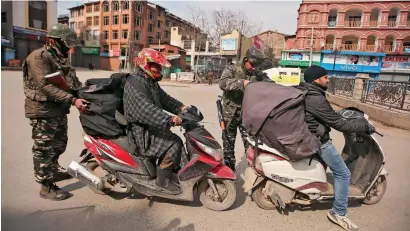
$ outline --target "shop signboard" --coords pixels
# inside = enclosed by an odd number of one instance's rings
[[[224,38],[226,39],[222,39],[221,43],[221,47],[223,51],[235,51],[236,49],[236,40],[238,39],[234,38]]]
[[[383,58],[382,71],[387,71],[399,72],[401,71],[410,72],[410,56],[387,56]]]
[[[310,58],[310,53],[296,52],[290,52],[283,54],[284,55],[282,60],[280,61],[280,65],[283,66],[290,66],[303,67],[307,67],[309,66]],[[312,65],[320,65],[320,54],[318,53],[313,53],[312,59]]]
[[[376,56],[361,55],[349,54],[337,54],[335,57],[335,54],[323,54],[322,63],[321,61],[321,66],[328,70],[342,71],[349,72],[356,72],[375,73],[380,73],[381,61],[382,57]]]
[[[81,48],[83,54],[94,55],[99,55],[100,53],[99,48],[91,47],[85,47]]]

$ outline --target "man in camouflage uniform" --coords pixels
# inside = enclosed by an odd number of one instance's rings
[[[82,84],[77,77],[75,71],[70,65],[68,61],[68,55],[69,49],[79,45],[75,32],[65,25],[61,24],[55,24],[48,33],[48,41],[45,46],[34,51],[27,57],[23,64],[23,74],[24,92],[26,97],[25,102],[25,116],[30,119],[30,124],[32,127],[32,139],[35,141],[32,149],[33,154],[34,174],[37,182],[41,184],[40,197],[53,200],[63,200],[68,198],[70,194],[56,186],[56,182],[70,177],[58,163],[59,156],[65,151],[68,139],[67,136],[67,116],[70,106],[74,105],[81,111],[86,112],[88,102],[82,99],[78,99],[70,92],[65,91],[46,81],[46,75],[58,72],[62,75],[71,89],[75,89],[81,86]]]
[[[248,144],[246,140],[246,132],[242,125],[242,112],[241,107],[244,89],[249,82],[258,81],[269,81],[268,76],[260,70],[257,70],[258,65],[266,59],[260,50],[253,48],[248,49],[244,58],[243,61],[236,64],[230,64],[226,66],[221,76],[220,85],[220,89],[223,90],[223,117],[226,129],[224,130],[222,134],[224,157],[226,165],[235,171],[236,160],[235,155],[235,143],[238,127],[246,150],[248,148]]]

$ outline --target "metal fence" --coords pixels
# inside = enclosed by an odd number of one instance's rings
[[[365,81],[363,89],[359,94],[361,93],[360,101],[364,103],[375,105],[392,109],[397,109],[405,111],[410,111],[410,82],[384,81],[374,80],[370,79]],[[352,98],[355,90],[355,78],[344,78],[330,77],[329,82],[328,93],[345,97]]]
[[[364,103],[368,103],[375,104],[387,107],[391,110],[393,108],[408,111],[410,111],[410,82],[383,81],[371,80],[366,80],[362,94],[361,101]]]
[[[341,78],[333,77],[329,79],[329,83],[328,92],[333,94],[335,95],[339,95],[348,97],[352,97],[353,95],[355,82],[355,78]]]

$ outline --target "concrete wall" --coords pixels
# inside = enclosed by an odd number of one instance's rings
[[[404,129],[410,130],[410,112],[398,112],[387,109],[374,106],[370,104],[361,103],[360,101],[356,101],[342,97],[329,94],[327,94],[327,98],[331,103],[339,106],[344,108],[349,107],[355,107],[365,112],[371,118],[382,123],[387,125]]]

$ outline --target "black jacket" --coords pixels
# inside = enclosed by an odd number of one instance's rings
[[[327,142],[330,138],[329,134],[332,128],[344,133],[348,133],[365,132],[368,127],[368,123],[366,119],[348,120],[344,119],[341,115],[335,112],[326,98],[326,94],[324,89],[317,85],[305,83],[302,83],[297,87],[302,90],[307,91],[305,99],[305,113],[306,111],[305,119],[309,129],[312,133],[319,137],[322,143]]]

